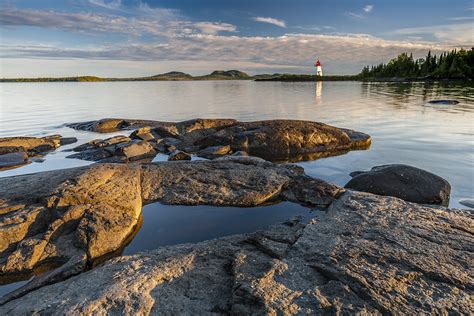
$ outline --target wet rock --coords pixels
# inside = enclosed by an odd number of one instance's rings
[[[1,155],[0,156],[0,171],[8,169],[12,167],[20,166],[25,164],[28,163],[28,157],[27,153],[23,152],[12,152],[14,153],[9,153]]]
[[[90,161],[100,161],[104,159],[112,157],[112,153],[109,151],[103,148],[93,148],[89,149],[84,149],[80,151],[77,153],[66,156],[66,158],[80,159]]]
[[[60,140],[60,144],[61,146],[66,145],[72,144],[77,142],[77,138],[75,137],[61,137]]]
[[[344,153],[356,149],[367,149],[372,141],[369,135],[348,129],[342,129],[321,123],[307,121],[287,120],[275,120],[251,122],[240,122],[229,119],[195,119],[176,123],[154,121],[122,120],[126,123],[123,128],[119,126],[117,129],[126,129],[146,123],[146,127],[131,134],[131,138],[137,138],[142,133],[159,152],[172,152],[176,148],[191,153],[196,153],[208,147],[221,146],[230,146],[231,150],[227,154],[238,151],[245,151],[248,155],[260,157],[272,161],[291,161],[310,160]],[[87,129],[89,125],[94,123],[89,122],[87,126],[72,124],[68,126],[80,129]],[[168,150],[167,146],[174,146],[173,150]],[[165,139],[156,139],[156,134]]]
[[[227,146],[210,146],[198,152],[197,153],[198,156],[203,158],[210,159],[221,157],[228,154],[232,151],[230,145],[225,145]]]
[[[474,199],[461,199],[460,198],[459,203],[470,208],[473,208],[474,210]]]
[[[450,105],[454,105],[459,104],[459,101],[455,100],[432,100],[427,103],[433,104]]]
[[[261,232],[245,235],[237,235],[194,244],[169,246],[131,256],[125,256],[114,259],[96,268],[61,282],[39,288],[0,306],[0,314],[107,314],[116,311],[128,314],[241,314],[245,315],[336,314],[470,314],[472,310],[471,298],[473,279],[472,275],[473,217],[467,212],[422,206],[391,197],[383,197],[365,193],[347,192],[330,206],[327,212],[316,212],[313,220],[306,224],[293,220]]]
[[[126,120],[118,119],[100,119],[102,120],[84,122],[68,124],[66,126],[79,130],[90,131],[99,133],[103,133],[116,131],[124,129],[130,125]]]
[[[191,155],[187,153],[182,151],[176,150],[169,155],[168,159],[169,161],[186,160],[191,160]]]
[[[436,175],[421,169],[406,165],[394,164],[396,165],[386,165],[373,167],[370,171],[364,172],[355,172],[351,173],[352,178],[345,186],[346,188],[380,195],[397,197],[407,201],[426,204],[438,204],[447,206],[449,202],[450,192],[451,188],[449,183],[444,179]]]
[[[370,144],[370,137],[365,134],[353,131],[340,129],[321,123],[305,121],[289,120],[270,120],[272,121],[243,122],[233,126],[222,129],[211,135],[195,142],[202,147],[220,145],[230,145],[233,151],[246,151],[249,155],[259,157],[273,161],[292,161],[309,159],[313,158],[311,154],[328,155],[332,155],[353,149],[362,148],[367,148]]]
[[[231,155],[234,156],[241,157],[245,157],[249,156],[248,153],[247,153],[244,151],[239,151],[235,152]]]
[[[128,136],[119,135],[103,140],[93,140],[85,144],[76,147],[72,150],[79,152],[68,156],[65,158],[74,158],[92,161],[109,162],[127,162],[140,160],[154,157],[156,153],[155,149],[148,142],[137,139],[131,140]]]

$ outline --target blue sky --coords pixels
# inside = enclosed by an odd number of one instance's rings
[[[474,1],[456,0],[400,0],[396,1],[302,0],[238,0],[164,0],[160,1],[142,0],[20,0],[16,1],[0,0],[0,77],[88,75],[109,76],[143,76],[175,70],[198,74],[208,73],[215,69],[239,69],[253,74],[281,72],[310,73],[315,59],[320,57],[326,74],[350,74],[359,72],[362,66],[386,61],[402,52],[411,52],[417,57],[424,56],[429,49],[436,53],[454,48],[474,46]]]

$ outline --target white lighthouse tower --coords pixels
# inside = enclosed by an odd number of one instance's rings
[[[322,66],[320,61],[319,58],[316,62],[315,66],[316,68],[316,76],[322,76],[323,74],[322,70]]]

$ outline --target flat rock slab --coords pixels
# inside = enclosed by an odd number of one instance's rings
[[[39,137],[10,137],[0,138],[0,171],[18,167],[30,162],[27,157],[34,157],[54,150],[61,145],[69,144],[78,140],[74,138],[64,138],[59,135],[49,135],[51,136]]]
[[[328,156],[342,154],[354,149],[366,149],[370,147],[371,139],[369,135],[356,131],[334,127],[326,124],[308,121],[290,120],[274,120],[250,122],[241,122],[230,119],[196,119],[175,123],[168,122],[112,119],[106,119],[98,121],[68,124],[70,127],[81,130],[102,131],[98,126],[115,126],[114,131],[140,127],[137,131],[133,132],[130,137],[148,141],[158,150],[164,152],[171,152],[177,149],[196,154],[210,159],[242,151],[250,155],[273,161],[290,161],[311,160]],[[176,140],[171,143],[169,139]],[[143,123],[148,125],[143,127]]]
[[[445,206],[449,205],[451,186],[446,180],[430,172],[411,166],[398,164],[386,165],[373,167],[370,171],[360,171],[351,173],[352,178],[345,186],[346,188],[381,195],[397,197],[411,202],[427,204],[439,204]]]
[[[48,270],[62,266],[61,275],[68,275],[73,272],[81,271],[103,257],[117,255],[135,231],[144,204],[159,201],[168,204],[193,205],[206,204],[248,207],[281,200],[286,200],[312,206],[327,206],[343,192],[341,188],[307,176],[300,167],[276,165],[257,158],[229,157],[224,160],[188,162],[165,162],[149,164],[96,164],[91,166],[10,177],[0,178],[0,282],[10,282],[15,276],[27,278],[39,269]],[[20,289],[14,296],[20,295],[26,291]],[[303,191],[298,186],[305,186],[307,190]],[[54,280],[61,278],[54,274]]]
[[[474,230],[474,217],[466,212],[441,208],[432,208],[406,202],[396,198],[372,195],[367,193],[347,192],[326,211],[317,212],[314,219],[306,225],[294,220],[268,230],[246,235],[238,235],[199,243],[162,247],[153,251],[116,258],[92,270],[58,283],[40,288],[0,306],[0,314],[7,315],[40,313],[47,314],[183,314],[196,315],[219,314],[286,314],[373,314],[472,314]]]

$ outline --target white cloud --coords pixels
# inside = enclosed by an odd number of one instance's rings
[[[108,1],[104,0],[89,0],[89,3],[98,6],[108,9],[115,10],[121,8],[122,5],[121,0],[112,0]]]
[[[462,46],[470,46],[474,44],[473,23],[459,23],[457,24],[438,25],[425,27],[403,28],[394,31],[390,33],[396,35],[415,36],[432,37],[431,41],[442,42],[440,43]]]
[[[219,65],[227,65],[223,68],[235,68],[251,72],[287,72],[308,73],[312,71],[313,60],[316,56],[324,62],[327,73],[338,74],[358,73],[363,66],[387,61],[402,52],[412,52],[416,58],[423,56],[430,50],[435,54],[453,48],[449,46],[445,46],[426,43],[416,43],[405,41],[394,41],[382,39],[363,34],[320,35],[298,34],[288,34],[276,37],[255,37],[229,36],[206,34],[192,34],[169,38],[165,43],[146,44],[140,43],[98,47],[88,49],[82,48],[67,48],[55,46],[19,46],[13,45],[0,47],[0,56],[5,64],[16,58],[53,59],[60,59],[103,60],[109,63],[127,61],[131,64],[144,65],[148,62],[169,64],[171,61],[194,62],[195,67],[206,65],[209,72]]]
[[[372,11],[374,7],[373,5],[366,5],[363,9],[364,12],[368,13],[372,12]]]
[[[207,34],[216,34],[223,31],[230,32],[235,32],[237,28],[235,25],[230,24],[226,23],[206,22],[198,22],[193,24],[194,27]]]
[[[348,16],[359,19],[361,19],[365,18],[365,16],[361,14],[359,14],[352,12],[346,12],[345,14]]]
[[[278,19],[269,17],[254,17],[253,20],[259,22],[263,23],[267,23],[271,24],[284,28],[286,28],[286,22],[283,20]]]

